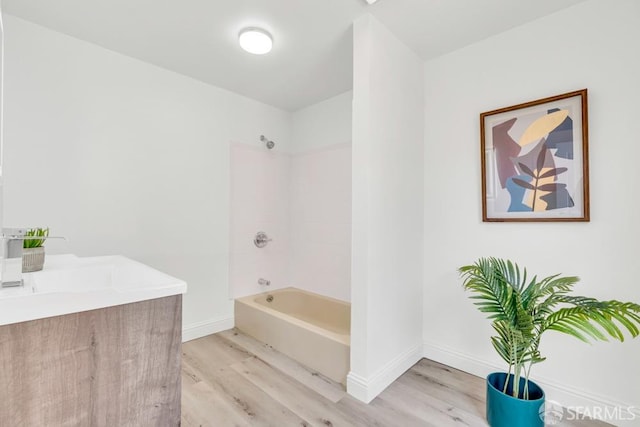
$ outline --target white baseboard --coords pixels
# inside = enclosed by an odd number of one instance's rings
[[[586,391],[560,384],[552,380],[536,376],[535,381],[544,389],[547,400],[552,400],[559,403],[564,407],[579,409],[584,409],[579,412],[599,418],[593,412],[597,407],[601,414],[621,414],[623,419],[603,419],[609,423],[622,427],[640,426],[640,408],[625,402],[617,402],[605,397]],[[483,378],[493,372],[505,372],[504,367],[497,366],[469,355],[431,343],[425,341],[422,355],[426,358],[466,372]],[[631,413],[627,413],[627,408],[633,408]]]
[[[234,317],[218,319],[212,319],[187,325],[184,326],[182,332],[182,342],[185,342],[199,338],[219,332],[230,329],[234,327]]]
[[[347,393],[359,400],[368,403],[372,399],[368,399],[368,392],[367,379],[357,374],[352,371],[350,371],[347,376],[346,386],[347,390]]]
[[[362,376],[351,371],[347,377],[347,391],[350,395],[363,402],[368,403],[383,391],[387,387],[422,358],[422,348],[418,345],[402,353],[378,370],[368,378]]]

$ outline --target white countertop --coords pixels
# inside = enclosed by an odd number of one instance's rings
[[[163,273],[150,267],[122,256],[89,257],[81,258],[74,255],[47,255],[43,271],[23,274],[24,286],[9,288],[0,288],[0,325],[4,325],[55,316],[114,306],[186,293],[187,287],[185,282]]]

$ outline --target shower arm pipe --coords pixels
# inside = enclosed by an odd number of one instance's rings
[[[260,141],[266,144],[266,148],[270,150],[274,148],[275,144],[275,142],[271,140],[270,140],[263,135],[260,135]]]

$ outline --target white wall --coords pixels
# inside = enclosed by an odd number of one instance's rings
[[[229,141],[239,141],[258,146],[260,134],[268,135],[285,148],[289,141],[290,115],[280,110],[9,16],[5,16],[6,57],[5,102],[5,225],[50,226],[53,234],[68,236],[68,243],[49,242],[46,247],[49,253],[71,252],[83,256],[121,253],[188,281],[189,290],[184,299],[184,324],[187,338],[231,326],[232,304],[228,297],[229,227]]]
[[[352,102],[353,92],[349,91],[294,112],[292,116],[291,148],[292,152],[304,152],[337,144],[351,143],[352,133]]]
[[[579,275],[582,279],[576,293],[602,298],[640,301],[636,267],[640,247],[639,200],[637,191],[640,124],[638,117],[640,58],[637,54],[637,42],[640,38],[640,3],[635,0],[591,0],[426,63],[425,70],[425,238],[424,337],[427,356],[479,374],[504,367],[491,346],[489,324],[463,292],[456,269],[485,255],[510,258],[527,267],[530,273]],[[479,140],[479,113],[493,109],[584,88],[589,88],[591,223],[481,223]],[[540,347],[549,360],[534,368],[532,376],[544,383],[548,396],[568,405],[608,403],[640,407],[640,341],[586,345],[572,338],[550,333]]]
[[[3,89],[4,73],[4,23],[3,25],[4,17],[0,3],[0,231],[3,226],[3,173],[2,169],[3,163],[3,130],[4,118],[3,120],[4,113],[3,109],[4,99],[3,95],[4,87]],[[0,250],[0,260],[4,255],[4,244]]]
[[[423,149],[424,114],[423,95],[423,65],[419,58],[370,15],[365,15],[354,23],[353,153],[352,258],[352,338],[351,370],[347,382],[348,392],[367,403],[422,356],[421,340],[423,270],[423,186],[424,182]]]

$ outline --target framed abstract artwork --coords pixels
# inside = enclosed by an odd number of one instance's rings
[[[483,213],[483,222],[531,221],[589,221],[588,134],[587,89],[572,92],[487,112],[480,114],[481,136],[481,154]]]

